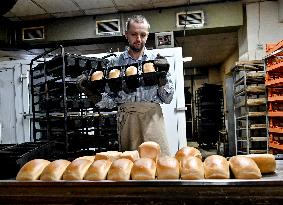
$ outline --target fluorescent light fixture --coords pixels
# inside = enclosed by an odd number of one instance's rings
[[[192,61],[192,57],[184,57],[182,58],[183,62],[188,62]]]

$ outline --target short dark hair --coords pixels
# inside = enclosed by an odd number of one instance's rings
[[[148,29],[150,29],[150,25],[146,18],[142,15],[134,15],[130,17],[129,17],[126,22],[126,31],[128,31],[131,23],[135,22],[138,23],[147,23],[148,25]]]

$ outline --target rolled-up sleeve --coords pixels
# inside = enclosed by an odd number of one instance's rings
[[[174,86],[172,81],[171,74],[168,72],[166,76],[167,80],[167,82],[164,86],[160,86],[158,89],[158,94],[160,99],[166,104],[170,104],[173,98],[174,92]]]

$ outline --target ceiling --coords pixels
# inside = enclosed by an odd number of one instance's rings
[[[28,20],[69,17],[124,12],[138,10],[143,10],[168,7],[207,3],[220,2],[219,0],[145,0],[141,1],[125,0],[17,0],[17,1],[13,8],[2,16],[12,21],[24,21]],[[226,59],[236,49],[238,44],[237,39],[237,31],[214,34],[200,35],[189,35],[185,37],[176,37],[175,46],[179,46],[183,47],[183,56],[190,56],[194,59],[190,62],[185,64],[185,67],[201,67],[218,65]],[[65,49],[70,53],[85,54],[105,52],[110,50],[112,46],[108,43],[103,44],[72,46]],[[39,49],[11,51],[5,51],[0,49],[0,60],[4,58],[9,59],[16,59],[21,58],[30,59],[44,51],[43,49]],[[122,41],[118,47],[123,48],[124,46]]]

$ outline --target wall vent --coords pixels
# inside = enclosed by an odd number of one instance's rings
[[[118,19],[113,19],[109,20],[104,20],[96,21],[96,34],[99,35],[117,35],[121,33],[120,24],[120,20]]]
[[[22,31],[22,40],[43,40],[45,37],[45,33],[44,26],[39,26],[41,27],[35,27],[23,28]]]
[[[190,28],[200,28],[204,26],[204,15],[203,11],[189,11],[187,12],[181,12],[176,14],[177,23],[177,27],[180,27],[185,28],[183,27]]]

